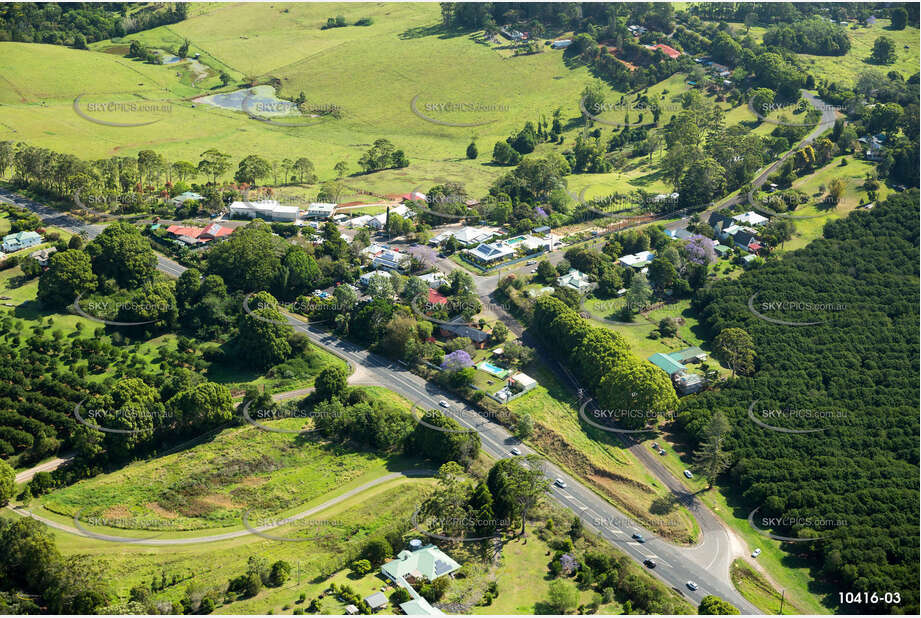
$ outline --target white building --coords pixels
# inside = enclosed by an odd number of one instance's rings
[[[634,254],[622,256],[619,260],[620,263],[628,267],[641,268],[646,266],[654,260],[654,253],[650,251],[644,251]]]
[[[445,231],[436,236],[429,241],[432,245],[439,245],[450,237],[454,237],[458,244],[464,247],[474,246],[481,243],[487,242],[496,235],[487,228],[466,226],[456,231]]]
[[[441,287],[441,285],[447,283],[447,277],[442,273],[438,271],[422,275],[419,278],[428,284],[428,286],[433,289],[437,289]]]
[[[251,202],[249,201],[244,202],[236,201],[229,206],[230,216],[239,216],[251,218],[258,218],[279,221],[289,221],[293,222],[297,220],[299,213],[298,207],[294,206],[281,206],[277,200],[264,200]]]
[[[767,223],[769,219],[759,214],[752,211],[749,211],[742,214],[733,216],[732,220],[737,222],[737,224],[744,226],[746,225],[751,226],[759,226]]]
[[[568,273],[558,278],[556,283],[561,287],[566,287],[574,290],[580,293],[586,292],[593,287],[588,275],[585,274],[576,269],[571,269]]]
[[[359,279],[360,286],[367,288],[370,283],[372,278],[377,277],[384,277],[388,278],[392,277],[392,273],[389,271],[373,271],[368,273],[362,274]]]
[[[306,214],[307,218],[326,219],[331,217],[337,206],[337,203],[326,203],[314,202],[309,204]]]
[[[551,47],[554,49],[564,49],[568,47],[572,44],[572,39],[561,39],[551,43]]]

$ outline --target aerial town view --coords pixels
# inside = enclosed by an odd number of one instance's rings
[[[220,2],[5,2],[0,12],[0,615],[687,615],[918,615],[921,610],[919,192],[919,4],[915,2]]]

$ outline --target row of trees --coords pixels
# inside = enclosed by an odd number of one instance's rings
[[[732,380],[726,388],[682,400],[677,420],[697,440],[702,467],[713,475],[729,464],[727,476],[748,511],[759,507],[759,517],[781,517],[793,523],[773,529],[778,535],[822,539],[797,543],[790,550],[809,557],[822,577],[842,589],[861,591],[889,590],[901,592],[900,606],[861,602],[859,610],[867,613],[914,612],[918,609],[917,576],[918,463],[917,370],[900,359],[917,357],[918,292],[917,277],[919,195],[917,189],[892,196],[871,211],[862,211],[826,225],[822,240],[733,280],[721,280],[699,293],[694,306],[704,325],[717,336],[714,347],[750,366],[744,378]],[[772,318],[793,322],[821,322],[807,327],[777,324],[758,319],[748,308],[749,298],[757,292],[757,310]],[[795,434],[769,430],[749,419],[748,406],[767,425],[796,430],[822,429],[819,433]],[[784,311],[763,307],[763,303],[796,301]],[[729,420],[729,431],[719,417]]]
[[[535,302],[532,326],[542,337],[550,349],[559,350],[561,358],[580,380],[587,391],[594,394],[598,408],[612,410],[640,410],[645,413],[630,415],[623,413],[610,415],[619,418],[622,428],[639,429],[677,406],[677,397],[667,374],[651,364],[635,357],[622,337],[610,330],[592,326],[575,311],[556,298],[544,296]]]

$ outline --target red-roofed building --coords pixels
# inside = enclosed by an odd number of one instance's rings
[[[442,305],[447,304],[448,301],[446,297],[441,294],[435,289],[429,288],[428,297],[428,303],[433,304],[437,304]]]
[[[173,236],[186,236],[196,238],[202,233],[203,229],[195,227],[176,225],[170,225],[166,231]]]
[[[652,49],[657,49],[661,50],[664,54],[673,59],[676,59],[682,55],[681,52],[667,45],[663,44],[658,44],[650,48]]]
[[[192,244],[188,242],[188,238],[199,242],[195,244],[205,243],[213,240],[223,238],[232,234],[235,228],[221,226],[217,223],[213,223],[204,228],[200,228],[188,226],[175,225],[171,225],[166,228],[166,232],[175,238],[182,240],[187,244]]]
[[[224,227],[216,223],[212,223],[204,229],[198,237],[199,239],[208,240],[217,239],[231,235],[235,228]]]

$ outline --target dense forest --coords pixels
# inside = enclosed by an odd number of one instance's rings
[[[776,534],[817,540],[788,544],[789,551],[809,555],[818,578],[832,582],[839,590],[901,593],[901,605],[844,605],[844,612],[918,613],[918,403],[919,373],[918,316],[919,191],[896,194],[870,211],[860,211],[826,225],[823,238],[802,249],[733,280],[723,280],[700,292],[695,303],[706,327],[715,334],[729,328],[743,328],[754,340],[755,364],[753,376],[733,380],[726,388],[683,399],[678,422],[695,438],[703,441],[711,414],[721,410],[734,426],[725,443],[733,461],[724,479],[748,510],[759,508],[759,516],[789,518],[797,524],[773,529]],[[790,322],[822,322],[811,326],[790,326],[759,319],[748,307],[753,294],[757,294],[755,309],[764,316]],[[799,434],[771,430],[751,420],[748,410],[754,401],[754,416],[765,424],[786,429],[823,431]],[[783,312],[770,303],[790,303]],[[817,310],[800,303],[821,305]]]
[[[166,24],[182,21],[187,15],[188,5],[183,3],[171,3],[165,7],[160,4],[141,5],[124,3],[41,3],[16,2],[12,3],[0,3],[0,42],[5,41],[66,45],[83,48],[89,43],[110,38],[117,37]]]

